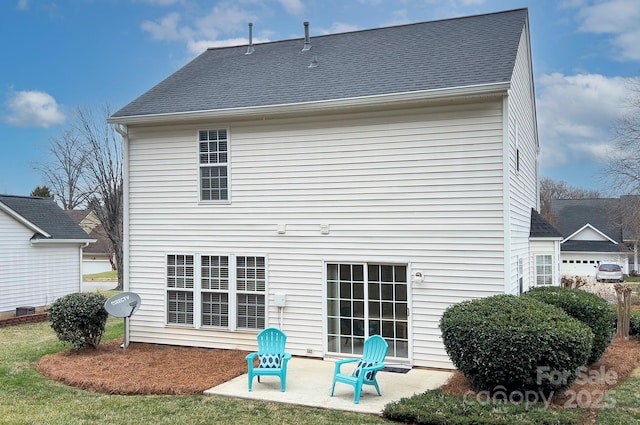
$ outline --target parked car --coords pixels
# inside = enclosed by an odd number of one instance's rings
[[[616,282],[624,282],[624,275],[621,266],[616,264],[608,264],[604,263],[600,264],[596,273],[596,281],[599,282],[613,281]]]

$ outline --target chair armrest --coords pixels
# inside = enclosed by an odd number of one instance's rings
[[[340,360],[336,361],[335,366],[335,374],[341,373],[341,369],[342,365],[352,363],[358,362],[361,359],[342,359],[344,360]]]
[[[289,353],[285,352],[282,358],[280,367],[282,368],[286,368],[287,363],[292,357],[291,353]]]
[[[365,367],[363,366],[361,370],[360,377],[365,378],[368,373],[371,372],[376,372],[382,370],[386,366],[382,363],[376,365]]]
[[[253,371],[254,367],[254,359],[259,355],[257,354],[259,353],[255,352],[247,355],[245,358],[247,360],[248,366],[248,370],[249,372]]]

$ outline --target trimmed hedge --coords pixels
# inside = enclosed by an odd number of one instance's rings
[[[494,391],[535,391],[545,393],[560,392],[569,387],[577,377],[578,368],[585,365],[591,350],[593,335],[589,327],[572,318],[559,308],[528,297],[521,297],[510,295],[497,295],[491,297],[465,302],[451,306],[444,313],[440,321],[440,327],[445,348],[455,367],[463,374],[476,390]]]
[[[639,340],[640,338],[640,310],[632,310],[630,316],[630,325],[629,332],[630,336],[636,336]]]
[[[429,390],[423,393],[388,403],[384,408],[382,414],[384,418],[398,422],[419,425],[535,425],[576,425],[585,421],[586,417],[585,411],[581,409],[560,409],[550,408],[542,402],[517,404],[508,401],[494,400],[488,400],[484,397],[469,395],[462,396],[446,395],[438,390]]]
[[[73,293],[60,298],[51,305],[49,312],[50,325],[56,333],[60,341],[64,343],[71,343],[77,348],[90,347],[94,348],[98,346],[103,335],[108,317],[108,313],[104,308],[104,303],[108,300],[103,294],[93,293]]]
[[[559,287],[535,287],[522,296],[534,298],[540,301],[559,307],[572,317],[584,323],[590,327],[594,335],[594,339],[587,364],[592,364],[598,361],[609,346],[615,333],[616,315],[605,300],[597,295],[578,289]]]

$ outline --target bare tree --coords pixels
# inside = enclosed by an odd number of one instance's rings
[[[87,199],[87,188],[83,181],[87,159],[86,150],[82,148],[82,142],[77,133],[72,129],[67,129],[59,137],[51,139],[49,150],[52,156],[52,160],[45,163],[40,163],[35,166],[49,185],[53,195],[65,210],[72,210],[85,203]]]
[[[548,178],[542,178],[540,182],[540,187],[541,209],[540,214],[551,223],[555,221],[551,211],[551,202],[555,199],[576,199],[599,198],[602,196],[598,190],[591,190],[570,186],[564,181],[558,181]]]
[[[108,106],[104,106],[98,115],[92,109],[80,108],[76,110],[77,117],[75,129],[81,137],[84,155],[86,155],[86,177],[94,191],[88,202],[91,210],[96,214],[113,246],[118,274],[118,284],[117,289],[123,289],[123,251],[122,247],[123,229],[123,159],[120,137],[111,125],[107,124],[106,120],[111,114]]]
[[[608,160],[605,177],[614,191],[621,194],[640,194],[640,80],[640,76],[629,80],[628,86],[629,94],[624,105],[625,113],[616,123],[616,134],[613,144],[612,151],[608,156]]]

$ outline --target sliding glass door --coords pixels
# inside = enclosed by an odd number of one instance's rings
[[[328,352],[360,355],[365,339],[372,335],[381,335],[389,345],[388,356],[402,358],[409,357],[407,268],[405,264],[355,263],[327,263],[327,308]]]

